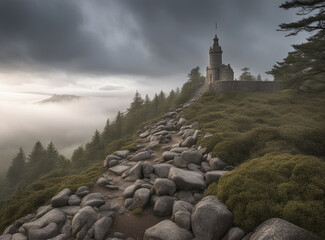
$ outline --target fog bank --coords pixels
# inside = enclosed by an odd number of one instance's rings
[[[73,150],[77,147],[88,142],[96,129],[102,131],[108,117],[112,121],[119,110],[125,110],[130,102],[132,96],[125,95],[123,96],[114,96],[106,98],[94,97],[86,97],[79,100],[67,103],[47,104],[35,104],[49,96],[33,94],[9,93],[0,92],[0,174],[4,173],[7,169],[12,159],[18,151],[19,147],[23,147],[26,154],[29,154],[36,141],[40,140],[45,148],[51,140],[55,145],[59,151],[67,157],[70,157]]]

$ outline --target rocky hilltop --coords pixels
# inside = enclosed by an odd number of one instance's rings
[[[295,239],[319,239],[307,231],[282,219],[276,218],[269,219],[248,233],[233,224],[233,213],[216,196],[205,196],[204,191],[210,183],[218,183],[220,177],[234,170],[236,166],[229,164],[214,156],[207,149],[197,145],[198,136],[204,138],[212,135],[207,132],[200,131],[198,122],[187,124],[187,120],[182,117],[182,112],[189,104],[180,108],[172,110],[163,116],[160,120],[137,131],[137,139],[135,143],[140,149],[132,153],[128,150],[120,150],[106,157],[103,167],[108,169],[97,181],[92,188],[82,186],[74,193],[68,189],[64,189],[52,198],[50,205],[40,207],[36,213],[31,213],[16,221],[6,228],[0,240],[37,240],[94,239],[98,240],[113,239],[175,240],[212,240],[216,239],[229,240],[243,239],[247,240],[268,239],[288,240]]]
[[[70,102],[74,101],[79,100],[83,97],[79,96],[73,95],[62,94],[64,95],[59,95],[55,94],[49,98],[43,100],[37,103],[39,104],[56,103],[63,103]]]

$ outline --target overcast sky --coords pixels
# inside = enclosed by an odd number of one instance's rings
[[[223,51],[223,62],[232,66],[237,78],[242,67],[248,66],[254,74],[261,73],[263,77],[273,78],[264,74],[278,61],[283,59],[291,49],[290,44],[304,40],[304,36],[285,38],[285,33],[276,31],[280,23],[292,21],[296,18],[295,13],[278,8],[282,1],[276,0],[155,0],[33,0],[26,1],[15,0],[0,0],[0,90],[9,91],[64,93],[107,96],[133,92],[137,89],[144,94],[170,89],[183,84],[190,69],[200,65],[203,74],[208,63],[208,51],[215,33],[215,23],[218,23],[218,35]]]

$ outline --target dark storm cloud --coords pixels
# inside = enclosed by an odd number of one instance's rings
[[[32,0],[28,1],[12,0],[1,0],[0,5],[0,70],[7,71],[17,70],[26,71],[61,71],[69,73],[98,74],[102,75],[119,74],[153,76],[160,76],[184,73],[184,75],[193,67],[197,65],[204,67],[208,62],[208,50],[215,32],[214,25],[218,22],[218,35],[224,51],[224,63],[231,63],[236,70],[247,65],[257,72],[263,72],[270,69],[276,60],[281,60],[289,50],[290,40],[285,40],[283,34],[276,32],[277,25],[282,22],[292,20],[294,14],[277,8],[281,1],[261,0],[214,0],[207,0],[203,1],[195,0],[125,0],[121,1],[115,0],[108,1],[100,0],[93,1],[79,0]]]

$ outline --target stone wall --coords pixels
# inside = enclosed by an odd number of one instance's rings
[[[243,93],[250,92],[273,92],[278,90],[279,86],[278,82],[272,81],[218,81],[211,84],[210,85],[210,89],[218,93],[233,92]]]

